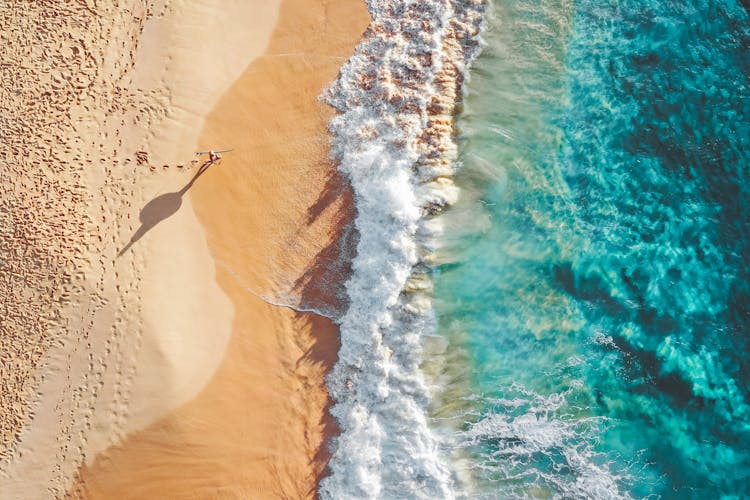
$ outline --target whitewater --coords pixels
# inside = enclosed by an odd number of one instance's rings
[[[331,410],[342,430],[332,444],[330,475],[319,484],[323,498],[453,498],[455,479],[440,452],[440,444],[427,423],[428,387],[419,369],[423,335],[434,328],[423,272],[439,225],[428,221],[456,196],[450,179],[456,149],[452,141],[452,116],[463,76],[477,53],[485,3],[478,0],[422,0],[416,1],[372,0],[367,3],[373,20],[353,56],[341,70],[339,78],[327,91],[324,99],[340,113],[330,123],[333,157],[352,185],[358,212],[354,223],[360,237],[346,288],[350,306],[340,321],[341,346],[338,360],[327,380],[335,404]]]

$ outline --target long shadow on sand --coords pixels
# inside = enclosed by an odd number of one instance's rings
[[[200,167],[197,172],[187,184],[179,191],[160,195],[148,202],[140,212],[139,217],[141,225],[131,238],[127,245],[118,253],[118,258],[126,253],[133,245],[158,224],[176,213],[180,208],[182,204],[182,197],[193,185],[196,181],[213,163],[210,161],[206,161]]]
[[[328,240],[315,257],[311,266],[294,282],[293,291],[300,296],[300,303],[305,307],[316,309],[330,314],[332,319],[306,313],[296,313],[295,322],[308,325],[316,340],[301,357],[297,364],[325,366],[327,371],[337,361],[339,346],[338,330],[325,326],[331,322],[336,323],[348,308],[348,300],[344,284],[351,273],[351,264],[356,252],[359,235],[353,223],[356,213],[352,189],[347,179],[334,167],[330,172],[324,186],[317,199],[307,210],[307,224],[312,226],[326,211],[335,210],[332,218],[334,229],[328,236]],[[330,442],[326,441],[316,450],[311,464],[318,473],[314,491],[308,492],[308,496],[314,496],[318,488],[318,482],[330,473],[327,465],[331,455]],[[329,411],[333,403],[329,396],[324,414],[319,423],[324,435],[330,438],[339,435],[338,423]],[[340,197],[344,199],[343,203],[334,204]]]
[[[314,258],[312,266],[306,269],[295,281],[291,290],[300,297],[300,303],[307,308],[318,310],[334,318],[340,318],[348,308],[348,299],[344,284],[351,271],[351,263],[355,255],[359,236],[353,224],[355,210],[352,190],[347,180],[337,170],[328,174],[326,182],[317,199],[307,210],[307,224],[312,225],[325,213],[329,214],[334,210],[331,220],[334,229],[328,236],[328,240]],[[336,203],[342,199],[344,203]]]

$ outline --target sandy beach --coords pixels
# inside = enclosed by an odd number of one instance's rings
[[[317,98],[352,52],[369,19],[364,1],[285,0],[277,2],[175,0],[152,2],[100,2],[95,11],[82,5],[71,8],[63,23],[38,9],[3,7],[4,37],[20,39],[15,54],[20,92],[2,91],[3,106],[18,111],[6,125],[13,140],[3,146],[3,204],[14,218],[2,226],[17,228],[3,255],[17,270],[3,284],[2,446],[0,450],[0,491],[12,498],[203,498],[312,497],[327,461],[326,437],[337,431],[326,409],[329,401],[323,378],[336,358],[339,336],[330,317],[340,311],[341,288],[351,244],[352,194],[328,159],[327,122],[333,112]],[[47,37],[30,57],[22,46],[24,25],[46,29]],[[193,151],[224,147],[235,150],[205,170]],[[63,96],[59,124],[46,124],[43,95]],[[32,309],[19,308],[15,295],[28,296]],[[25,130],[33,128],[49,133],[37,142]],[[59,54],[60,62],[50,71],[49,53]]]
[[[312,497],[328,456],[323,440],[336,428],[326,412],[327,396],[323,378],[335,359],[338,343],[335,325],[324,317],[265,302],[306,306],[327,304],[330,299],[324,295],[338,275],[310,283],[312,277],[337,269],[339,236],[351,218],[351,195],[327,159],[326,124],[332,112],[316,100],[323,87],[330,82],[367,25],[366,11],[355,2],[327,6],[319,1],[284,0],[278,20],[265,55],[254,60],[208,117],[198,145],[203,149],[216,145],[236,149],[209,169],[189,191],[198,218],[203,223],[222,289],[232,300],[235,313],[227,354],[206,388],[194,400],[147,428],[132,435],[81,472],[83,489],[91,498],[107,498],[127,489],[130,499],[154,495],[182,498]],[[353,18],[359,20],[355,28],[349,27]]]

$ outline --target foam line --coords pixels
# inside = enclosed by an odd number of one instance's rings
[[[287,308],[300,313],[310,313],[336,321],[336,318],[317,309],[298,306],[283,302],[275,301],[265,296],[260,294],[244,284],[239,275],[228,265],[224,262],[217,259],[216,261],[244,290],[270,305],[277,307]]]

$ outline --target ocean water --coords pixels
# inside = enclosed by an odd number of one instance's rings
[[[463,110],[457,121],[460,200],[443,215],[442,264],[433,267],[434,308],[443,364],[436,368],[427,355],[423,366],[435,385],[429,423],[442,440],[455,495],[476,498],[745,498],[750,496],[750,175],[750,21],[747,2],[735,0],[492,0],[483,35],[484,49],[469,73]]]

